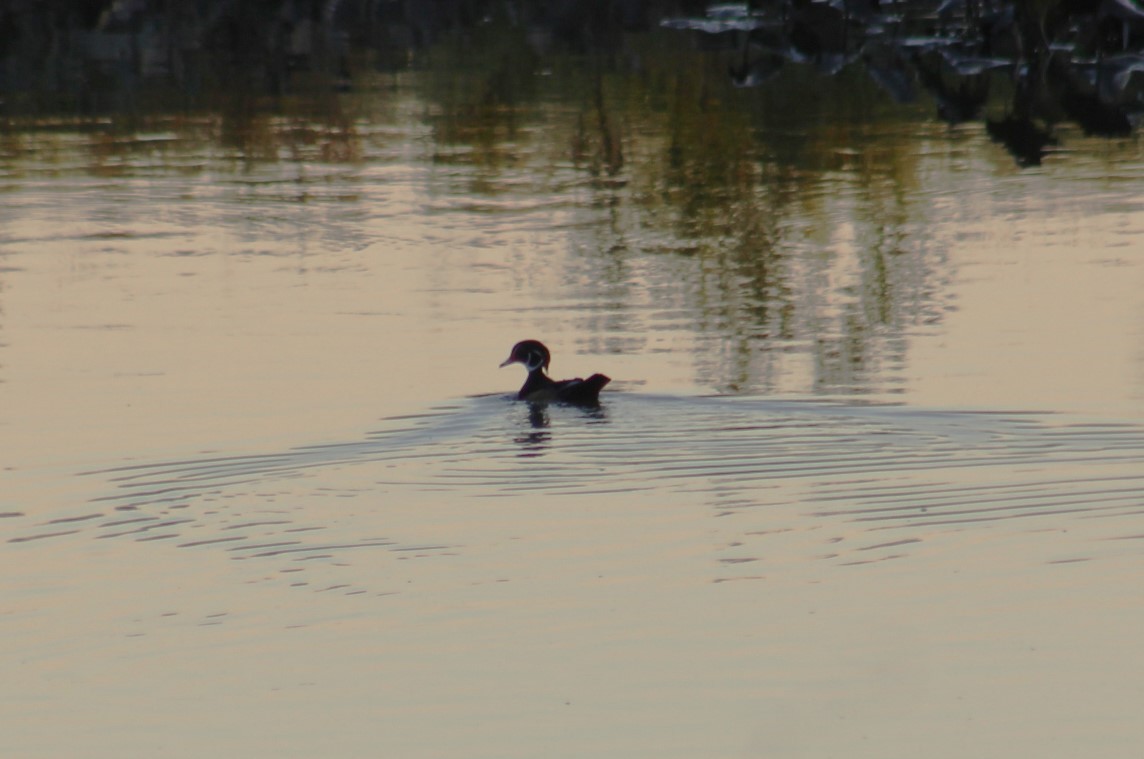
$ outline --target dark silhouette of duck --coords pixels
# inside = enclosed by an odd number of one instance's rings
[[[610,382],[610,378],[602,374],[594,374],[586,379],[579,378],[556,381],[544,374],[550,363],[550,352],[543,344],[535,340],[524,340],[514,345],[509,358],[499,365],[503,367],[515,363],[521,363],[528,371],[528,377],[517,395],[517,399],[538,402],[554,401],[572,404],[590,406],[598,405],[600,390]]]

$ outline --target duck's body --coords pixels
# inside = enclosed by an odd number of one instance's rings
[[[530,373],[528,378],[517,395],[518,399],[534,402],[544,402],[553,401],[583,405],[594,405],[598,403],[600,390],[610,382],[610,378],[597,372],[586,379],[578,378],[556,381],[538,371]]]
[[[518,399],[533,402],[548,402],[552,401],[582,405],[598,405],[600,390],[610,382],[610,378],[602,374],[594,374],[586,379],[579,378],[557,381],[544,374],[550,361],[550,352],[541,342],[533,340],[526,340],[518,343],[513,347],[509,357],[499,366],[503,367],[513,363],[521,363],[528,371],[528,377],[517,395]]]

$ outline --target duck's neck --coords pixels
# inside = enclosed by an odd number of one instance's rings
[[[544,374],[543,368],[540,367],[530,370],[527,378],[519,393],[519,398],[524,399],[536,392],[555,384],[556,383]]]

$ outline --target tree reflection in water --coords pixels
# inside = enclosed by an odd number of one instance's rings
[[[895,370],[904,364],[908,331],[942,319],[944,270],[940,247],[929,245],[927,229],[937,209],[920,196],[919,141],[962,141],[959,125],[979,118],[1020,167],[1038,165],[1062,140],[1060,125],[1071,120],[1087,134],[1121,138],[1138,118],[1144,86],[1143,14],[1128,0],[999,3],[853,0],[792,0],[716,5],[628,1],[379,3],[360,1],[332,3],[87,3],[78,11],[66,3],[9,5],[0,22],[1,153],[8,158],[66,128],[92,133],[92,170],[115,171],[117,160],[157,148],[141,132],[174,133],[178,150],[226,153],[241,172],[266,161],[358,166],[391,148],[384,127],[416,120],[428,128],[432,162],[459,170],[434,174],[429,192],[484,198],[549,196],[573,199],[570,257],[561,273],[564,289],[599,305],[585,331],[589,350],[644,350],[659,327],[683,323],[698,336],[697,383],[727,391],[772,391],[781,380],[777,366],[794,353],[807,358],[817,391],[892,392]]]

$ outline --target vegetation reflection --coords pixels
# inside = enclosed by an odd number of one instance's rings
[[[428,129],[427,159],[450,170],[432,174],[427,192],[481,198],[559,196],[587,223],[570,225],[565,283],[598,305],[593,329],[612,349],[641,348],[659,323],[684,323],[696,337],[697,383],[730,391],[776,390],[793,360],[809,362],[817,391],[893,392],[911,328],[942,319],[943,262],[925,233],[934,210],[920,194],[924,140],[956,141],[955,125],[985,113],[989,132],[1023,166],[1039,164],[1056,138],[1053,124],[1075,111],[1104,117],[1081,122],[1085,131],[1122,136],[1137,86],[1130,49],[1141,21],[1118,5],[1089,21],[1073,21],[1068,58],[1058,55],[1061,5],[1009,5],[1010,16],[989,15],[971,2],[915,3],[919,14],[890,18],[873,3],[781,2],[712,6],[614,2],[606,14],[590,4],[472,3],[453,3],[450,13],[423,15],[414,4],[338,3],[325,17],[306,4],[202,5],[179,13],[118,2],[85,14],[49,13],[55,28],[13,10],[6,18],[0,158],[13,178],[30,149],[42,158],[77,133],[88,136],[91,173],[125,171],[159,153],[159,164],[189,172],[205,170],[190,157],[212,152],[244,172],[264,163],[355,165],[385,154],[383,126],[417,120]],[[640,297],[655,306],[638,315],[628,306]],[[1117,41],[1108,40],[1109,18],[1120,21]],[[67,35],[83,44],[52,46]],[[1096,89],[1078,83],[1090,73]]]

